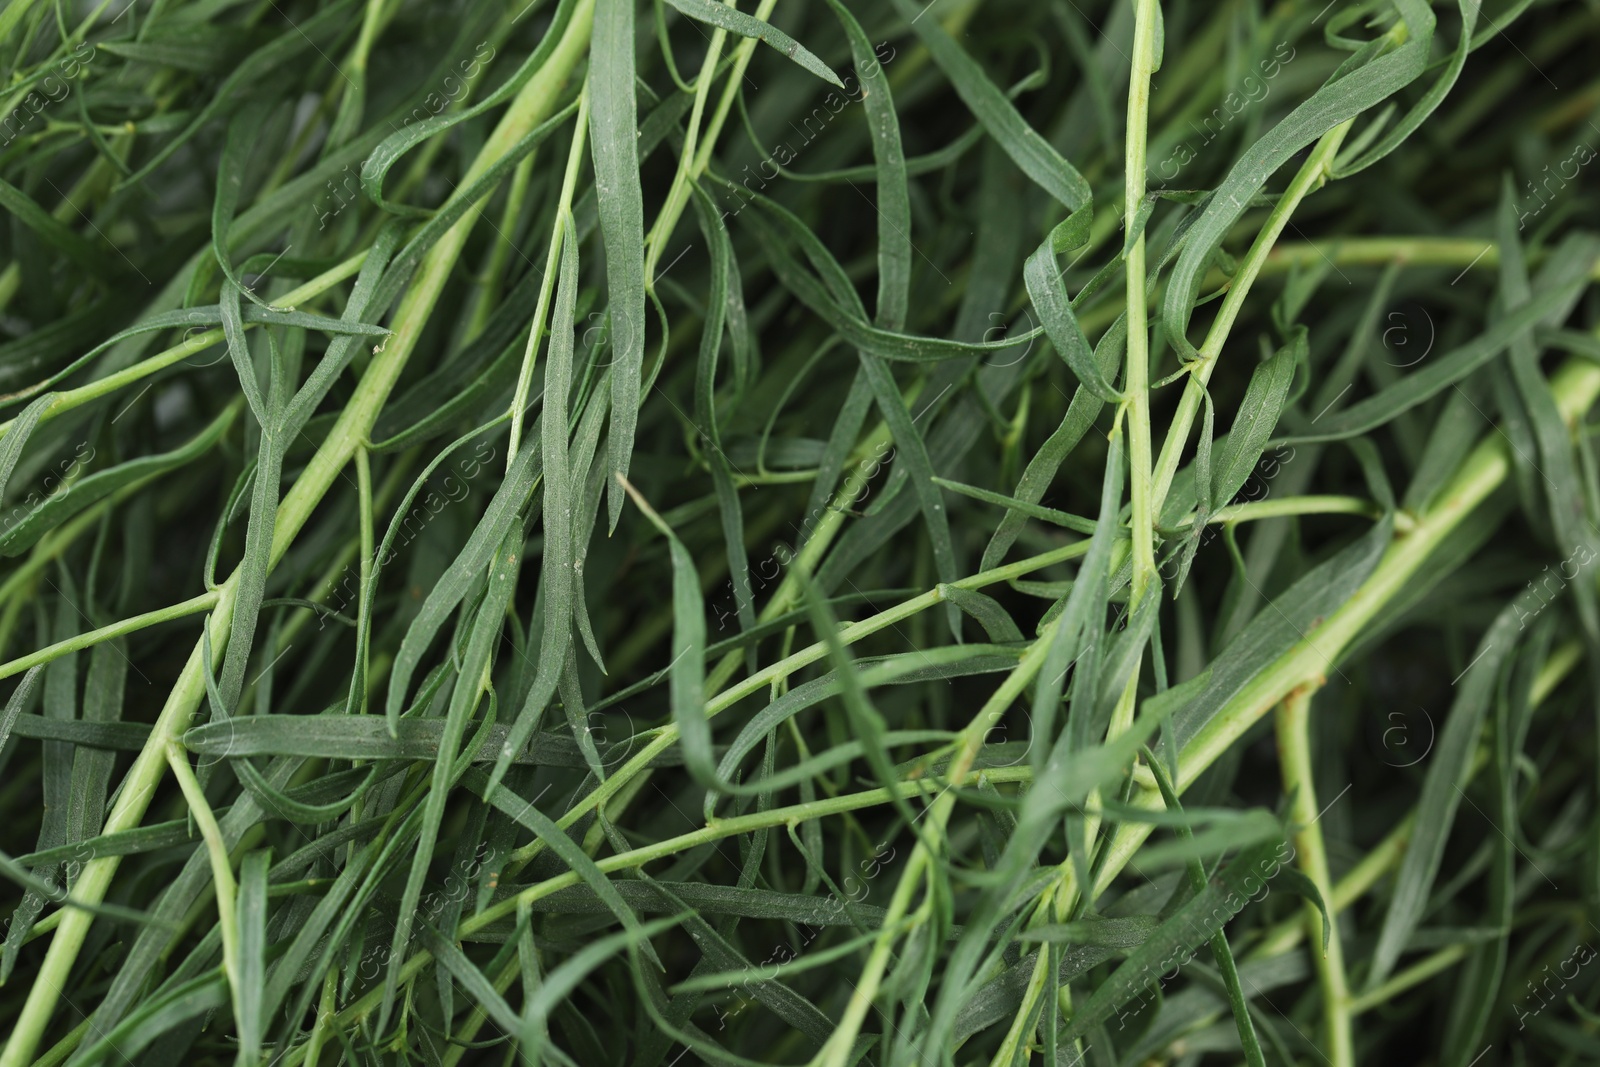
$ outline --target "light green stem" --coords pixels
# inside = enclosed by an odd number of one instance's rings
[[[1378,987],[1353,999],[1349,1005],[1349,1014],[1356,1015],[1388,1002],[1400,993],[1419,984],[1458,962],[1468,954],[1470,946],[1463,944],[1449,946],[1434,953],[1416,964],[1397,974]]]
[[[1414,806],[1387,834],[1334,884],[1324,901],[1335,917],[1348,909],[1400,863],[1414,830],[1419,813]],[[1581,644],[1575,640],[1559,646],[1550,653],[1530,688],[1530,707],[1535,710],[1542,705],[1549,694],[1582,660]],[[1250,959],[1264,959],[1282,955],[1306,940],[1308,924],[1299,916],[1283,920],[1269,930],[1248,954]],[[1461,785],[1465,787],[1487,765],[1487,750],[1480,746]],[[1184,1032],[1193,1032],[1211,1024],[1218,1016],[1214,1014],[1194,1020]]]
[[[1322,996],[1326,1049],[1330,1067],[1354,1067],[1354,1058],[1348,987],[1325,848],[1319,822],[1320,810],[1313,777],[1309,733],[1312,687],[1300,687],[1290,694],[1277,710],[1277,732],[1283,788],[1290,799],[1289,815],[1294,825],[1292,834],[1300,869],[1311,881],[1327,907],[1327,928],[1323,930],[1323,913],[1309,902],[1302,907]]]
[[[1323,135],[1277,202],[1241,264],[1191,368],[1186,385],[1157,462],[1154,494],[1156,511],[1160,509],[1176,473],[1210,377],[1234,323],[1269,254],[1300,201],[1325,182],[1335,156],[1352,124],[1349,120]]]
[[[1336,266],[1383,266],[1393,263],[1415,267],[1441,266],[1477,270],[1495,270],[1499,264],[1499,247],[1496,242],[1480,238],[1400,237],[1362,237],[1303,242],[1287,242],[1273,248],[1262,268],[1262,274],[1281,274],[1298,267],[1310,267],[1330,263]],[[1590,280],[1600,280],[1600,261],[1587,273]]]
[[[208,591],[182,602],[129,617],[84,633],[79,634],[8,662],[0,666],[0,678],[7,678],[66,655],[160,623],[182,618],[212,609],[219,599],[219,591]]]
[[[1178,788],[1182,791],[1261,718],[1300,685],[1322,685],[1326,671],[1394,597],[1401,593],[1440,546],[1508,477],[1512,466],[1503,437],[1487,437],[1471,452],[1428,512],[1418,518],[1410,532],[1393,541],[1369,576],[1345,603],[1261,672],[1195,734],[1179,754]],[[1569,427],[1600,399],[1600,367],[1575,359],[1564,364],[1551,379],[1551,391]],[[1112,839],[1096,888],[1103,891],[1119,874],[1151,831],[1151,825],[1125,821]],[[1156,811],[1162,800],[1154,788],[1140,788],[1131,802]]]
[[[1383,509],[1374,502],[1360,497],[1331,495],[1309,495],[1250,502],[1224,507],[1211,514],[1208,524],[1221,524],[1250,521],[1286,516],[1321,514],[1344,514],[1380,518]],[[1404,520],[1397,520],[1397,530],[1401,527]],[[1193,525],[1190,519],[1183,526]]]
[[[590,98],[587,79],[580,98],[576,122],[548,248],[546,264],[511,407],[511,424],[507,454],[507,470],[513,464],[519,449],[534,367],[552,297],[563,245],[568,236],[565,231],[565,220],[570,212],[585,152]],[[574,233],[569,239],[577,240]]]
[[[689,184],[703,175],[709,165],[710,157],[758,42],[754,39],[745,39],[737,46],[732,67],[725,82],[724,93],[707,126],[704,135],[700,135],[700,125],[714,72],[726,37],[725,30],[715,29],[712,35],[701,71],[696,81],[696,95],[693,103],[684,146],[669,194],[646,239],[646,260],[644,273],[647,287],[654,289],[656,264],[688,204]],[[753,15],[756,19],[767,20],[777,0],[762,0]],[[723,0],[730,6],[735,6],[735,0]]]
[[[233,1006],[236,1019],[242,1015],[242,997],[236,908],[236,882],[232,871],[229,851],[219,825],[189,764],[187,754],[177,741],[168,741],[165,747],[166,757],[204,841],[211,866],[222,947],[224,971],[232,993]]]
[[[224,340],[223,330],[216,328],[197,333],[180,343],[122,370],[76,388],[59,392],[41,414],[40,423],[102,397],[187,359]],[[367,250],[363,250],[278,298],[278,306],[291,309],[320,294],[356,274],[366,259]],[[9,431],[15,419],[0,423],[0,439]],[[246,330],[259,324],[245,323]]]
[[[845,1010],[831,1038],[813,1061],[818,1067],[846,1067],[851,1048],[877,994],[897,936],[904,931],[900,923],[927,865],[933,860],[929,838],[936,835],[942,838],[957,796],[947,787],[934,799],[927,817],[928,826],[918,834],[918,841],[898,883],[879,934]],[[988,732],[1023,693],[1042,669],[1059,619],[1053,620],[961,733],[961,741],[947,773],[949,782],[964,781]]]
[[[696,84],[696,89],[682,151],[667,198],[646,239],[644,274],[646,285],[654,289],[656,264],[688,201],[690,180],[696,176],[695,167],[696,143],[714,75],[727,35],[725,30],[718,28],[713,31]],[[708,139],[708,143],[715,140],[714,131]]]
[[[1133,559],[1132,582],[1133,603],[1138,605],[1156,574],[1154,555],[1154,506],[1148,358],[1147,287],[1144,237],[1142,231],[1128,246],[1125,259],[1125,287],[1127,312],[1126,393],[1130,472],[1132,552]],[[1157,0],[1137,0],[1125,138],[1124,226],[1131,227],[1145,195],[1146,158],[1150,81],[1155,59],[1155,26],[1160,16]]]
[[[373,494],[368,450],[365,446],[358,448],[355,458],[358,480],[358,508],[360,528],[359,593],[361,598],[358,605],[358,627],[364,624],[369,634],[371,623],[365,617],[369,610],[371,585],[376,561]],[[358,665],[363,680],[360,713],[366,715],[370,701],[370,646],[363,643],[360,649],[361,661]]]

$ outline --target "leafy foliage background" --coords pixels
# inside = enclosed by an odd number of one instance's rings
[[[12,1],[0,11],[0,447],[0,870],[10,882],[0,973],[0,1063],[985,1063],[1588,1063],[1596,1054],[1596,683],[1600,676],[1599,528],[1590,411],[1600,394],[1595,318],[1600,11],[1593,2],[796,0]]]

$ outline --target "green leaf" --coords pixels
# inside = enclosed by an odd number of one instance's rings
[[[1077,1008],[1062,1040],[1073,1041],[1129,1003],[1142,990],[1166,974],[1180,968],[1259,893],[1269,886],[1290,855],[1288,846],[1280,837],[1240,853],[1169,918],[1096,988],[1083,1004]]]
[[[1055,257],[1058,252],[1076,247],[1087,237],[1088,219],[1079,220],[1079,214],[1089,214],[1086,208],[1062,222],[1028,259],[1024,268],[1024,278],[1031,301],[1052,344],[1082,385],[1102,401],[1118,401],[1122,396],[1105,377],[1074,315]],[[1062,236],[1064,229],[1076,235]]]
[[[590,138],[601,230],[604,238],[610,306],[610,343],[615,356],[611,382],[612,427],[607,444],[612,476],[627,477],[633,450],[640,399],[645,332],[644,222],[638,160],[634,62],[634,0],[597,0],[589,88],[591,96]],[[609,485],[609,527],[614,530],[620,517],[624,498],[619,482]],[[704,6],[727,10],[707,0]]]
[[[764,21],[712,0],[666,0],[672,7],[692,19],[747,38],[757,39],[764,42],[809,72],[842,89],[844,85],[833,71],[812,53],[790,37]]]
[[[1515,601],[1501,611],[1479,641],[1472,660],[1459,679],[1448,716],[1430,756],[1418,808],[1418,821],[1400,866],[1390,902],[1384,916],[1366,985],[1373,989],[1389,976],[1411,939],[1426,910],[1463,794],[1458,783],[1463,781],[1492,698],[1499,670],[1515,646],[1515,633],[1522,629],[1519,606]]]
[[[271,855],[263,850],[248,853],[242,864],[237,901],[238,953],[240,964],[239,986],[234,992],[237,1009],[241,1059],[253,1062],[259,1057],[263,1018],[261,1013],[267,943],[267,878]]]
[[[1228,435],[1215,461],[1209,499],[1217,506],[1224,506],[1233,500],[1253,472],[1279,419],[1288,390],[1298,365],[1304,361],[1307,348],[1307,331],[1301,327],[1295,331],[1291,339],[1270,358],[1255,368]]]
[[[1024,120],[1012,104],[975,61],[939,24],[937,17],[923,19],[926,9],[909,0],[893,0],[895,8],[909,23],[929,53],[950,80],[958,95],[984,128],[1026,175],[1043,189],[1074,212],[1091,202],[1090,188],[1079,172]]]

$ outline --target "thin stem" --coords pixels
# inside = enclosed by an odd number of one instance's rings
[[[1144,234],[1139,232],[1128,247],[1125,258],[1125,288],[1127,307],[1126,395],[1130,472],[1133,571],[1132,576],[1133,605],[1138,605],[1156,574],[1154,555],[1154,509],[1148,360],[1147,287]],[[1150,82],[1154,59],[1155,25],[1160,16],[1156,0],[1137,0],[1125,140],[1124,226],[1131,227],[1144,199]]]
[[[1214,321],[1191,367],[1186,386],[1157,462],[1155,477],[1154,506],[1158,511],[1169,490],[1217,359],[1252,287],[1279,235],[1302,199],[1324,183],[1334,159],[1352,125],[1352,119],[1328,131],[1321,137],[1278,201],[1238,269]]]
[[[1395,237],[1358,237],[1299,242],[1286,242],[1274,248],[1263,265],[1262,274],[1282,274],[1292,269],[1331,263],[1336,266],[1385,266],[1394,262],[1413,267],[1445,266],[1484,271],[1499,267],[1499,247],[1497,242],[1476,238],[1422,237],[1399,236]],[[1600,281],[1600,261],[1590,268],[1588,278]],[[1536,264],[1541,256],[1540,250],[1531,250],[1529,264]]]
[[[1280,706],[1277,713],[1277,733],[1283,788],[1289,799],[1289,814],[1294,824],[1293,839],[1300,868],[1311,881],[1328,909],[1325,930],[1323,913],[1308,902],[1303,907],[1308,938],[1322,996],[1326,1047],[1331,1067],[1354,1067],[1349,992],[1333,900],[1333,891],[1319,819],[1320,811],[1313,778],[1309,733],[1312,688],[1307,686],[1296,689]]]
[[[373,493],[368,449],[364,445],[356,450],[355,460],[358,482],[360,538],[358,626],[363,626],[365,632],[370,632],[370,623],[365,619],[368,609],[375,557]],[[370,647],[364,643],[360,649],[362,657],[359,669],[364,680],[370,679]],[[369,683],[362,686],[361,715],[368,712],[370,687]]]
[[[1249,502],[1220,508],[1209,516],[1207,524],[1224,524],[1259,520],[1278,517],[1320,514],[1338,514],[1357,515],[1376,519],[1382,517],[1384,511],[1377,503],[1360,497],[1333,495],[1308,495]],[[1195,518],[1191,515],[1175,528],[1175,533],[1192,527]]]
[[[176,740],[169,740],[165,747],[167,759],[204,841],[211,866],[222,946],[224,972],[231,989],[235,1018],[243,1015],[236,907],[236,885],[231,866],[229,851],[219,825],[189,764],[187,754]]]
[[[59,392],[41,414],[40,423],[150,376],[224,341],[223,330],[216,328],[197,333],[184,341],[121,371],[111,374],[80,387]],[[277,298],[279,307],[292,309],[355,275],[365,261],[369,250],[362,250],[302,285]],[[8,432],[15,419],[0,423],[0,439]],[[244,328],[251,329],[259,323],[246,323]]]
[[[1336,659],[1390,601],[1407,587],[1417,572],[1455,530],[1510,476],[1511,463],[1505,439],[1491,435],[1480,442],[1408,535],[1395,540],[1356,592],[1306,637],[1265,668],[1194,734],[1179,754],[1179,791],[1187,787],[1264,715],[1300,685],[1319,684]],[[1550,390],[1569,428],[1593,406],[1600,395],[1600,367],[1575,358],[1563,365],[1551,379]],[[1095,888],[1108,888],[1152,830],[1149,825],[1124,821],[1111,841]],[[1161,801],[1154,788],[1142,788],[1132,798],[1133,804],[1154,809]]]
[[[711,153],[729,112],[757,43],[755,39],[745,39],[737,46],[732,67],[725,82],[723,94],[702,136],[700,132],[701,121],[715,71],[726,37],[725,30],[715,29],[712,35],[701,71],[696,80],[696,91],[683,148],[668,196],[646,239],[646,259],[644,273],[647,287],[654,291],[656,265],[688,204],[689,184],[703,175],[709,165]],[[754,14],[756,19],[767,20],[777,0],[762,0]],[[729,6],[736,6],[735,0],[723,0]]]
[[[754,39],[746,39],[737,46],[733,66],[724,85],[724,90],[707,128],[707,134],[701,141],[694,163],[693,177],[698,177],[706,171],[718,135],[730,112],[757,44]],[[754,13],[755,19],[768,20],[778,0],[762,0]],[[727,0],[731,5],[734,0]]]
[[[1351,1000],[1348,1007],[1350,1015],[1357,1015],[1388,1002],[1400,993],[1419,984],[1458,962],[1468,954],[1471,946],[1464,944],[1456,944],[1437,951],[1411,967],[1397,974],[1378,987]]]
[[[568,236],[565,231],[565,220],[571,209],[586,147],[590,98],[587,79],[580,96],[575,128],[564,174],[558,206],[554,215],[545,268],[511,407],[511,425],[506,459],[508,471],[518,454],[534,366],[553,294],[563,245]],[[570,239],[577,240],[575,233]]]
[[[670,237],[688,201],[689,184],[693,176],[697,139],[711,85],[727,35],[725,30],[718,28],[713,31],[696,83],[695,95],[679,162],[665,202],[645,240],[646,248],[644,270],[646,285],[654,289],[655,269],[666,242]]]
[[[1127,339],[1125,391],[1130,481],[1130,523],[1132,566],[1130,610],[1142,603],[1156,577],[1154,517],[1157,506],[1152,482],[1147,287],[1144,238],[1142,231],[1130,242],[1125,255],[1125,296],[1127,312]],[[1161,15],[1157,0],[1137,0],[1125,137],[1124,225],[1131,229],[1144,198],[1150,81],[1155,59],[1155,27]],[[1107,729],[1107,741],[1117,738],[1131,726],[1135,714],[1142,659],[1141,654],[1114,709]],[[1091,848],[1099,832],[1099,819],[1087,819],[1085,839]]]
[[[84,633],[79,634],[0,665],[0,678],[7,678],[24,672],[37,665],[50,662],[63,656],[148,627],[210,610],[216,606],[220,596],[219,591],[208,591],[182,602],[129,617]]]
[[[850,1049],[878,991],[895,939],[901,931],[899,924],[924,869],[934,859],[928,839],[935,834],[942,838],[957,797],[947,787],[935,799],[926,818],[930,826],[918,835],[918,841],[903,873],[880,932],[835,1032],[817,1058],[818,1067],[843,1067],[848,1061]],[[1052,621],[962,732],[959,746],[949,766],[948,781],[964,781],[988,732],[1023,693],[1044,665],[1060,617]]]
[[[330,968],[325,976],[316,1020],[305,1048],[305,1062],[308,1067],[317,1067],[322,1046],[334,1023],[337,1003],[336,997],[338,975],[336,970]]]
[[[1347,910],[1399,864],[1414,832],[1419,811],[1415,806],[1333,886],[1325,901],[1334,917]],[[1530,710],[1538,710],[1553,689],[1581,662],[1581,645],[1574,640],[1553,650],[1530,687]],[[1307,938],[1308,925],[1301,916],[1296,916],[1282,921],[1270,929],[1248,954],[1249,959],[1267,959],[1289,952]],[[1487,750],[1480,745],[1460,785],[1465,788],[1487,764]],[[1218,1016],[1214,1014],[1192,1021],[1184,1032],[1193,1032],[1211,1024]]]

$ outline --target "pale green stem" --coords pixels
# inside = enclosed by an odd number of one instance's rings
[[[219,825],[189,764],[187,754],[176,740],[166,742],[166,757],[204,841],[211,867],[222,947],[224,973],[231,989],[235,1019],[242,1015],[242,996],[238,950],[237,916],[235,907],[236,887],[229,851]]]
[[[947,787],[933,801],[926,821],[931,825],[918,834],[918,842],[902,874],[879,934],[845,1010],[831,1038],[813,1061],[818,1067],[844,1067],[861,1026],[876,996],[896,938],[901,931],[900,923],[924,869],[933,859],[927,839],[935,833],[941,837],[957,798]],[[1052,621],[961,734],[959,747],[949,766],[948,781],[963,781],[977,756],[985,736],[1023,693],[1044,665],[1059,618]]]
[[[841,1019],[827,1042],[811,1062],[816,1067],[844,1067],[851,1061],[850,1052],[880,987],[897,935],[905,930],[904,918],[929,860],[926,848],[920,839],[902,873],[884,917],[881,932],[875,940]],[[936,801],[928,821],[933,824],[928,830],[942,833],[954,802],[946,803],[947,792]]]
[[[702,139],[694,164],[693,176],[698,177],[707,169],[716,140],[734,103],[757,44],[754,39],[746,39],[737,46],[733,66],[725,83],[723,94],[708,126],[706,136]],[[761,0],[754,14],[755,19],[768,20],[777,0]]]
[[[333,1026],[337,1007],[336,999],[338,974],[335,969],[330,968],[324,978],[317,1018],[305,1048],[305,1062],[308,1067],[317,1067],[322,1046]]]
[[[1399,973],[1378,987],[1351,1000],[1349,1004],[1349,1014],[1357,1015],[1386,1003],[1402,992],[1423,982],[1463,959],[1469,952],[1470,946],[1462,944],[1449,946],[1436,952],[1409,968]]]
[[[1324,183],[1339,148],[1352,125],[1352,119],[1323,134],[1274,207],[1236,272],[1216,317],[1189,370],[1188,379],[1156,465],[1151,505],[1153,512],[1159,512],[1177,470],[1205,390],[1222,349],[1267,256],[1301,200]],[[1124,729],[1133,716],[1135,695],[1127,691],[1113,713],[1112,733]],[[1129,305],[1130,327],[1134,316],[1144,312]],[[1143,293],[1129,295],[1136,305],[1143,303]],[[1130,329],[1129,344],[1134,343]]]
[[[64,640],[0,665],[0,678],[7,678],[28,670],[37,665],[50,662],[63,656],[157,624],[185,617],[212,609],[219,599],[219,591],[208,591],[180,603],[132,616]]]
[[[1147,289],[1144,237],[1142,231],[1129,245],[1125,259],[1125,288],[1127,307],[1127,339],[1125,389],[1127,401],[1133,569],[1132,582],[1133,605],[1139,603],[1156,574],[1154,555],[1154,511],[1148,358]],[[1155,26],[1160,14],[1157,0],[1137,0],[1132,63],[1128,96],[1125,147],[1124,225],[1130,228],[1144,198],[1150,81],[1154,59]]]
[[[665,202],[645,240],[644,278],[647,286],[653,289],[656,264],[688,201],[690,183],[693,177],[697,139],[714,75],[727,36],[726,31],[719,28],[713,31],[696,84],[695,95],[679,162]],[[723,0],[732,7],[733,0]],[[707,141],[714,141],[714,133]]]
[[[1207,524],[1225,524],[1259,520],[1278,517],[1323,514],[1338,514],[1357,515],[1375,519],[1382,517],[1383,509],[1374,502],[1360,497],[1333,495],[1308,495],[1249,502],[1220,508],[1208,517]],[[1194,516],[1190,515],[1176,527],[1177,532],[1193,527]],[[1397,529],[1403,532],[1401,521],[1397,519]]]
[[[1143,232],[1128,242],[1125,255],[1125,301],[1127,317],[1126,367],[1124,389],[1130,480],[1130,525],[1132,566],[1130,606],[1142,602],[1156,576],[1154,518],[1156,506],[1152,486],[1147,283]],[[1150,81],[1155,59],[1155,27],[1160,15],[1158,0],[1135,0],[1135,23],[1125,126],[1123,224],[1129,231],[1145,194]],[[1015,1063],[1020,1047],[1033,1030],[1034,1006],[1045,990],[1048,953],[1040,953],[1022,1000],[1005,1037],[990,1063],[995,1067]],[[1108,741],[1120,735],[1131,725],[1135,711],[1140,670],[1136,665],[1114,707],[1107,730]],[[1055,917],[1061,918],[1071,901],[1061,890],[1068,884],[1063,877],[1042,898],[1053,900]],[[1097,814],[1085,817],[1085,840],[1092,849],[1101,825]],[[1098,790],[1090,794],[1088,806],[1098,811],[1100,796]],[[1049,917],[1042,908],[1031,921],[1040,921]]]
[[[1293,840],[1298,864],[1328,908],[1326,930],[1322,911],[1308,902],[1303,907],[1308,938],[1322,996],[1326,1049],[1330,1067],[1354,1067],[1354,1056],[1349,993],[1333,899],[1333,891],[1319,819],[1320,813],[1313,777],[1309,733],[1312,687],[1304,686],[1293,691],[1277,710],[1277,735],[1284,792],[1288,795]]]
[[[360,32],[349,56],[349,65],[360,72],[365,73],[369,54],[383,22],[382,16],[386,0],[367,0]]]
[[[507,454],[507,470],[513,464],[518,453],[535,363],[558,273],[561,251],[567,235],[565,231],[565,221],[570,211],[585,153],[590,97],[587,79],[580,97],[575,129],[566,165],[557,209],[554,216],[545,269],[511,407],[511,424]]]
[[[685,143],[668,197],[647,235],[645,273],[646,283],[653,291],[656,265],[688,203],[688,184],[702,176],[708,166],[711,155],[758,42],[754,39],[743,39],[737,47],[722,96],[702,136],[699,131],[712,76],[726,36],[725,31],[718,29],[713,32],[707,56],[696,82],[696,96],[692,107]],[[758,19],[767,20],[777,0],[763,0],[753,14]],[[735,0],[723,0],[730,6],[735,6]]]
[[[1400,863],[1416,825],[1418,810],[1415,806],[1382,839],[1333,886],[1325,901],[1334,917],[1347,910]],[[1581,644],[1573,640],[1553,650],[1530,687],[1530,704],[1533,709],[1540,707],[1551,692],[1582,660]],[[1301,917],[1292,917],[1273,926],[1248,954],[1250,959],[1263,959],[1283,955],[1307,939],[1307,924]],[[1487,750],[1481,746],[1475,754],[1462,785],[1472,781],[1488,762]],[[1214,1014],[1193,1021],[1185,1032],[1193,1032],[1211,1024],[1220,1016]]]
[[[1253,725],[1298,686],[1323,684],[1325,672],[1396,595],[1400,594],[1439,547],[1509,476],[1510,461],[1503,438],[1495,436],[1484,439],[1465,459],[1432,508],[1420,517],[1409,534],[1395,540],[1356,592],[1306,636],[1265,668],[1195,734],[1179,754],[1178,789],[1186,788]],[[1575,359],[1564,364],[1551,379],[1551,391],[1568,426],[1583,416],[1600,396],[1600,367]],[[1095,888],[1102,891],[1109,886],[1152,830],[1148,824],[1124,821],[1108,845],[1108,853]],[[1155,810],[1161,803],[1158,791],[1141,787],[1131,800],[1135,805]]]
[[[1159,511],[1178,468],[1208,382],[1233,325],[1274,244],[1302,199],[1324,183],[1338,150],[1350,128],[1353,120],[1338,125],[1323,135],[1272,210],[1234,276],[1226,296],[1190,370],[1182,397],[1158,458],[1155,475],[1154,508]]]
[[[77,388],[60,391],[40,415],[40,424],[53,417],[74,409],[169,367],[224,341],[223,330],[216,328],[198,333],[182,342],[125,369]],[[363,250],[277,299],[277,306],[290,309],[324,292],[357,273],[369,252]],[[0,424],[0,439],[9,431],[15,419]],[[30,390],[12,397],[32,395]],[[259,324],[245,323],[246,330]]]
[[[368,449],[363,445],[356,450],[355,458],[358,480],[360,540],[358,625],[366,621],[375,555],[373,492]],[[370,646],[362,646],[362,661],[359,665],[363,681],[360,714],[367,714],[370,692]]]
[[[1444,266],[1481,271],[1497,269],[1499,262],[1499,246],[1495,241],[1477,238],[1424,237],[1355,237],[1303,242],[1286,242],[1273,249],[1262,268],[1262,274],[1280,274],[1296,268],[1314,267],[1329,263],[1338,266],[1385,266],[1393,263],[1414,267]],[[1600,261],[1589,270],[1588,278],[1600,281]]]

